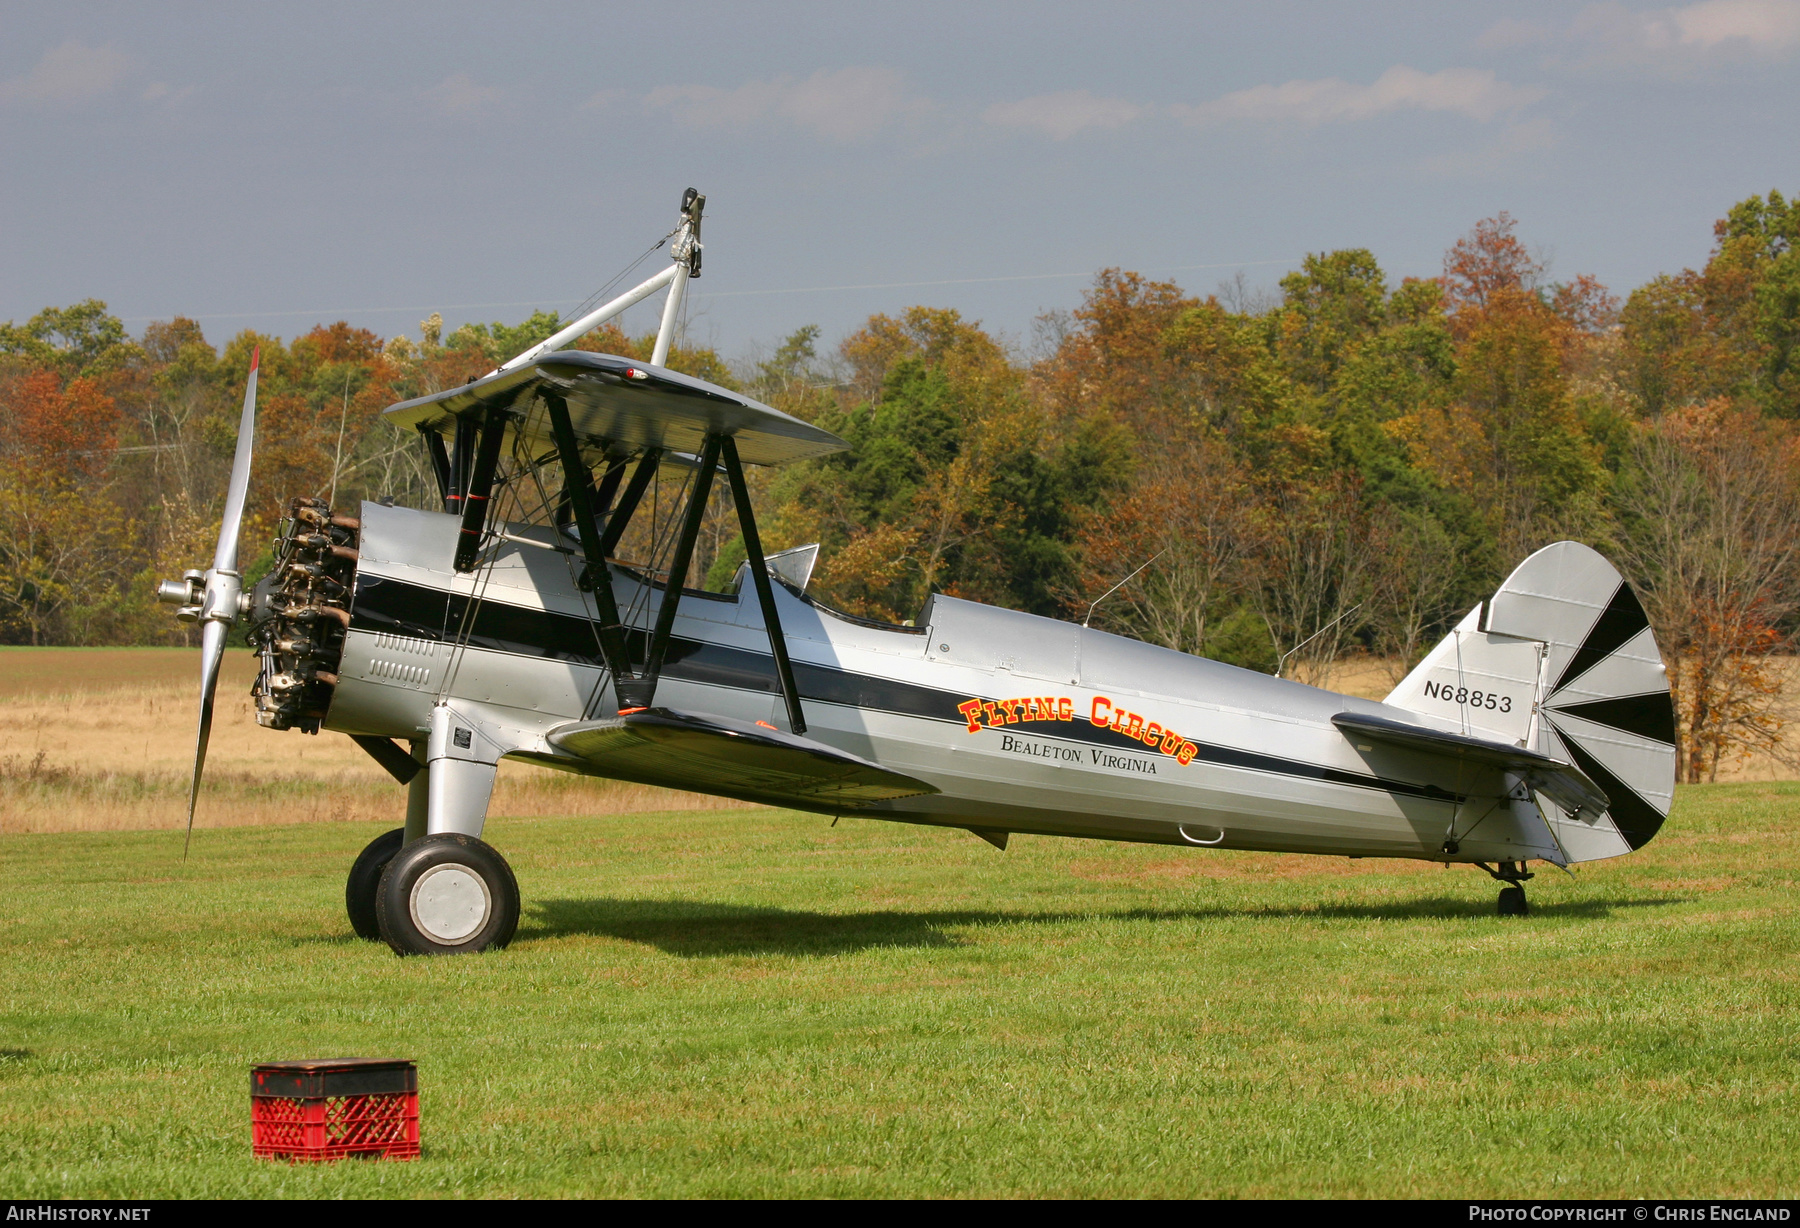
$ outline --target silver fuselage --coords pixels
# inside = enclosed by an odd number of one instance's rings
[[[840,616],[777,584],[774,596],[803,699],[809,737],[935,786],[940,793],[882,803],[859,816],[1001,831],[1245,849],[1462,861],[1502,861],[1551,856],[1541,826],[1519,811],[1516,783],[1500,771],[1348,739],[1330,720],[1344,711],[1421,721],[1412,713],[1046,618],[936,595],[913,628],[883,626]],[[355,604],[326,728],[418,742],[428,736],[432,705],[448,698],[500,733],[509,755],[576,772],[592,770],[547,740],[558,727],[615,711],[593,632],[594,602],[576,586],[580,552],[549,528],[509,526],[472,576],[450,570],[459,521],[451,515],[364,503]],[[680,600],[673,645],[655,697],[659,706],[787,727],[757,601],[689,592]],[[642,632],[654,624],[663,591],[623,567],[611,577],[627,625]],[[1441,850],[1453,828],[1461,845],[1453,858]]]

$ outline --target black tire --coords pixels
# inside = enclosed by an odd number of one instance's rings
[[[377,892],[376,907],[381,936],[398,955],[463,954],[502,948],[512,940],[521,911],[518,887],[510,867],[497,851],[479,839],[455,833],[424,837],[407,845],[389,862]]]
[[[391,860],[400,850],[404,841],[404,828],[398,828],[382,834],[365,847],[353,863],[346,884],[346,910],[355,935],[365,940],[376,941],[381,938],[377,914],[376,897],[382,874]]]
[[[1524,888],[1520,886],[1510,886],[1500,890],[1498,902],[1498,912],[1500,916],[1514,916],[1523,917],[1530,914]]]

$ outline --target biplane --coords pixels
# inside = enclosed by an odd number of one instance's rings
[[[478,380],[387,409],[429,455],[442,506],[415,509],[365,501],[354,516],[299,498],[278,532],[273,571],[247,592],[237,569],[239,524],[250,477],[257,369],[251,369],[214,566],[162,584],[161,595],[203,631],[200,714],[188,819],[190,836],[227,632],[241,620],[262,663],[252,691],[263,727],[348,734],[407,789],[404,824],[372,841],[349,870],[345,903],[354,932],[405,954],[476,952],[507,945],[520,918],[520,892],[507,862],[482,836],[498,763],[507,757],[558,770],[730,797],[800,811],[964,829],[1002,850],[1019,833],[1228,849],[1421,859],[1478,866],[1503,884],[1498,911],[1523,916],[1530,862],[1560,866],[1626,854],[1655,836],[1673,800],[1674,715],[1661,657],[1642,607],[1621,575],[1593,549],[1563,541],[1532,554],[1381,702],[1353,698],[1066,622],[937,594],[904,626],[849,616],[807,592],[817,547],[764,554],[745,473],[844,450],[838,437],[750,398],[665,367],[686,283],[699,272],[703,197],[689,189],[664,270]],[[727,592],[706,591],[690,573],[707,506],[722,483],[747,555]],[[650,362],[562,348],[665,286],[669,290]]]

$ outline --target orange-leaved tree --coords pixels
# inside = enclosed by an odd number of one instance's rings
[[[1564,288],[1543,285],[1544,270],[1517,239],[1512,219],[1504,213],[1478,224],[1446,254],[1442,282],[1456,355],[1448,405],[1427,407],[1401,427],[1411,442],[1415,464],[1469,499],[1487,523],[1504,562],[1515,562],[1555,537],[1592,535],[1602,521],[1607,472],[1572,403],[1569,374],[1582,360],[1587,327],[1605,318],[1609,300],[1603,287],[1589,277]]]
[[[1620,517],[1617,558],[1636,585],[1658,636],[1677,708],[1680,780],[1714,779],[1721,761],[1758,752],[1782,756],[1785,716],[1780,704],[1780,654],[1792,650],[1794,618],[1800,611],[1800,434],[1793,425],[1722,398],[1668,412],[1658,422],[1640,427],[1616,499]]]
[[[117,406],[93,381],[79,376],[66,381],[53,369],[26,370],[0,398],[12,409],[0,425],[0,625],[0,634],[34,644],[84,639],[91,625],[105,620],[116,605],[134,530],[106,494],[104,476],[115,443],[118,420]]]

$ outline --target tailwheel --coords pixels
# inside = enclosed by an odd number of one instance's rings
[[[1483,863],[1476,863],[1488,874],[1505,885],[1498,895],[1498,916],[1529,916],[1529,908],[1522,883],[1535,876],[1526,870],[1524,862],[1499,862],[1493,868]]]
[[[400,849],[388,864],[375,897],[380,935],[398,955],[463,954],[502,948],[512,939],[520,914],[519,891],[511,869],[497,851],[477,838],[458,834],[442,834],[418,839]]]
[[[346,884],[346,909],[353,929],[358,938],[373,941],[382,938],[377,913],[377,894],[383,873],[404,842],[404,828],[397,828],[375,838],[358,856],[352,866]]]

